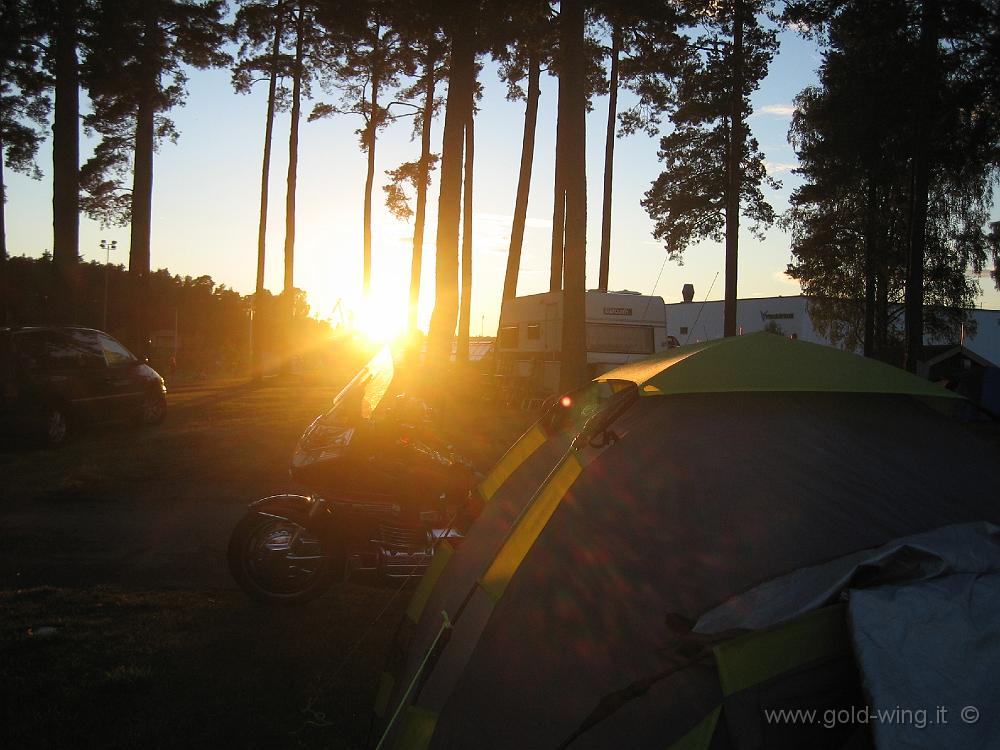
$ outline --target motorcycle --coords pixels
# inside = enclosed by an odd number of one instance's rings
[[[334,583],[357,573],[373,574],[385,580],[420,576],[431,562],[436,544],[444,536],[457,545],[472,518],[472,491],[478,478],[471,463],[456,453],[438,433],[433,409],[406,389],[388,345],[378,352],[335,397],[332,408],[311,423],[299,440],[291,460],[291,479],[307,488],[307,494],[287,494],[265,497],[251,504],[232,532],[228,550],[229,568],[235,580],[250,597],[266,603],[299,604],[320,596]]]

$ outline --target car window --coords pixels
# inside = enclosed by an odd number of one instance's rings
[[[97,334],[103,349],[103,354],[108,366],[115,366],[135,363],[137,361],[134,355],[130,352],[121,344],[106,334]]]
[[[104,355],[95,337],[91,332],[79,330],[59,331],[43,331],[26,332],[19,335],[17,343],[18,358],[22,366],[44,370],[79,369],[104,366]]]
[[[80,364],[86,367],[105,367],[104,354],[96,334],[92,331],[75,329],[71,329],[64,332],[66,344],[77,356]]]

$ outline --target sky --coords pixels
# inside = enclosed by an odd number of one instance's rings
[[[248,96],[234,93],[227,70],[191,71],[186,105],[170,112],[181,135],[178,143],[162,143],[154,162],[152,265],[182,275],[206,275],[245,294],[253,291],[256,262],[261,159],[267,87],[262,84]],[[338,300],[354,312],[361,308],[362,210],[366,163],[355,132],[362,124],[357,116],[341,115],[310,123],[303,118],[300,128],[296,236],[295,285],[306,290],[314,315],[329,318]],[[689,247],[681,262],[668,261],[640,201],[659,171],[656,139],[639,134],[620,139],[616,144],[609,288],[661,295],[668,303],[679,301],[683,284],[693,283],[696,299],[722,299],[724,248],[711,240]],[[491,334],[497,327],[520,155],[524,102],[507,102],[494,65],[487,61],[480,77],[485,92],[477,114],[474,191],[472,334]],[[785,30],[768,75],[752,98],[754,112],[748,124],[764,152],[770,174],[783,183],[779,190],[764,189],[766,197],[780,213],[799,178],[791,172],[797,161],[786,139],[795,94],[815,82],[821,54],[815,44]],[[386,329],[403,326],[408,290],[413,224],[396,220],[384,206],[385,171],[419,156],[419,141],[412,141],[409,118],[391,125],[378,140],[373,225],[373,306]],[[557,80],[543,76],[533,174],[518,291],[521,295],[547,291],[551,228]],[[38,256],[51,247],[51,183],[47,176],[38,182],[7,171],[7,244],[10,255]],[[761,242],[744,230],[740,234],[739,297],[798,295],[799,285],[783,273],[790,259],[788,234],[773,226]],[[597,98],[587,120],[587,286],[597,286],[607,96]],[[282,285],[288,114],[279,114],[275,124],[268,221],[266,287],[277,293]],[[118,241],[111,261],[128,265],[129,228],[105,227],[82,217],[79,249],[85,260],[105,260],[100,240]],[[433,303],[437,173],[430,188],[421,293],[420,322],[425,329]],[[1000,296],[986,275],[980,305],[1000,309]],[[37,158],[43,172],[51,172],[51,145],[46,141]],[[432,132],[432,148],[439,153],[443,117],[436,119]],[[314,101],[303,105],[306,115],[315,102],[337,99],[314,86]],[[82,160],[89,156],[95,141],[85,137],[81,145]],[[634,101],[625,91],[619,97],[620,109]]]

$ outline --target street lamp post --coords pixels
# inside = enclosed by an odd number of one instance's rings
[[[106,250],[105,278],[103,308],[103,319],[102,330],[107,331],[108,315],[108,300],[109,278],[109,260],[111,251],[116,250],[117,240],[107,241],[103,239],[100,242],[100,248]]]

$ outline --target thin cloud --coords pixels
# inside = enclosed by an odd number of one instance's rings
[[[772,175],[781,173],[790,172],[799,166],[795,163],[783,162],[773,162],[765,160],[764,165],[768,173]]]
[[[806,34],[812,31],[812,27],[807,23],[799,21],[785,22],[785,28],[790,31],[796,32],[802,34]]]
[[[783,117],[791,117],[795,111],[795,107],[788,104],[774,104],[772,105],[766,105],[760,108],[758,111],[763,114],[768,114]]]
[[[773,273],[772,278],[780,283],[796,287],[799,287],[799,281],[788,276],[785,270],[778,270]]]

